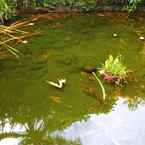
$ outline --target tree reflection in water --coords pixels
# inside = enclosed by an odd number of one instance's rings
[[[14,123],[8,119],[5,119],[2,123],[1,121],[0,131],[1,135],[0,136],[1,142],[0,140],[0,145],[9,145],[7,144],[16,145],[57,145],[55,144],[64,145],[79,145],[79,142],[75,142],[71,141],[70,142],[66,141],[62,138],[60,137],[56,137],[54,138],[49,136],[49,132],[47,128],[45,126],[44,120],[42,119],[35,119],[28,123],[23,124],[19,123]]]

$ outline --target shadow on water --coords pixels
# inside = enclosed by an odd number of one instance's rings
[[[0,91],[0,145],[16,145],[20,144],[25,145],[50,145],[60,144],[67,145],[78,145],[76,144],[91,145],[101,144],[108,145],[144,145],[144,133],[145,129],[143,125],[145,120],[144,114],[145,110],[144,106],[145,90],[145,43],[138,40],[139,35],[144,35],[145,30],[143,23],[136,23],[134,20],[116,21],[103,16],[89,15],[81,15],[79,16],[71,16],[61,19],[50,21],[39,22],[32,27],[32,29],[40,30],[42,35],[32,39],[26,44],[20,44],[18,47],[24,55],[20,60],[15,60],[11,58],[0,61]],[[116,55],[121,54],[127,67],[133,71],[133,80],[121,88],[114,87],[104,83],[107,94],[106,101],[102,100],[99,86],[91,76],[83,72],[83,67],[99,67],[105,61],[109,54]],[[64,78],[68,81],[63,89],[57,89],[47,84],[46,81],[55,81],[59,78]],[[111,34],[117,33],[119,37],[115,38]]]

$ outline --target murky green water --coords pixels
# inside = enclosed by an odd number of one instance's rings
[[[145,110],[144,104],[145,94],[145,44],[137,39],[140,35],[144,36],[145,30],[144,21],[138,22],[132,19],[121,21],[116,18],[112,19],[105,17],[101,17],[94,15],[81,15],[79,16],[71,16],[57,20],[38,22],[29,29],[41,31],[41,35],[29,40],[27,44],[21,44],[18,47],[24,55],[18,60],[11,58],[4,60],[0,60],[0,127],[1,137],[0,145],[17,145],[19,144],[28,145],[32,144],[37,145],[65,145],[74,144],[55,137],[56,136],[64,137],[67,140],[74,140],[79,138],[81,144],[86,145],[145,145],[145,130],[144,126],[145,116],[144,118]],[[135,80],[127,84],[121,88],[114,87],[104,83],[107,95],[105,102],[101,98],[101,91],[96,81],[89,80],[87,75],[81,72],[84,67],[93,66],[100,67],[110,53],[114,56],[121,54],[126,65],[133,73]],[[55,81],[61,78],[66,78],[66,86],[62,89],[58,89],[53,87],[46,83],[46,81]],[[85,90],[90,87],[96,89],[98,97],[88,94]],[[117,33],[118,37],[114,38],[112,33]],[[118,96],[123,97],[118,99]]]

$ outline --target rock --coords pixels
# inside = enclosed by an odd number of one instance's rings
[[[87,73],[89,73],[96,72],[97,68],[91,66],[87,66],[83,68],[83,71]]]
[[[117,33],[113,33],[113,37],[115,38],[119,36],[118,35]]]
[[[23,44],[27,44],[29,42],[27,40],[23,40],[22,42]]]
[[[145,39],[145,37],[141,36],[140,35],[139,40],[144,41]]]
[[[34,26],[34,23],[29,23],[28,26]]]

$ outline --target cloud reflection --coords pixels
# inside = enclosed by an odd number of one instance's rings
[[[22,141],[21,140],[20,138],[4,138],[6,139],[2,139],[0,142],[0,145],[20,145],[18,144]]]
[[[115,106],[113,111],[107,114],[102,114],[98,116],[95,114],[90,114],[88,119],[86,120],[74,122],[73,124],[62,131],[57,131],[52,134],[55,136],[59,136],[63,137],[68,140],[74,140],[79,138],[81,143],[84,145],[144,145],[145,143],[145,125],[144,127],[145,118],[144,113],[145,115],[145,108],[143,105],[139,105],[137,109],[133,111],[129,110],[127,105],[121,97],[117,102],[117,105]]]

